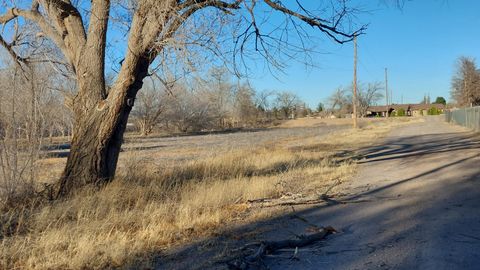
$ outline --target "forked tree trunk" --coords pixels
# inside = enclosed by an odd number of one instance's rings
[[[123,140],[123,136],[136,94],[142,86],[142,82],[147,73],[149,63],[147,59],[139,60],[132,69],[126,72],[129,76],[120,73],[118,77],[123,76],[133,78],[130,80],[124,80],[118,79],[119,83],[113,86],[107,98],[100,101],[94,106],[90,108],[83,103],[79,102],[78,107],[74,109],[75,117],[75,123],[70,151],[66,166],[59,182],[57,197],[64,196],[81,187],[92,184],[99,185],[106,183],[113,179],[117,167],[117,163]],[[84,83],[89,87],[96,87],[91,83]],[[80,101],[82,97],[76,97]],[[86,94],[90,91],[84,91]]]

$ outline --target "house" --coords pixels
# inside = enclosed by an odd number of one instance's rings
[[[436,108],[440,113],[444,113],[446,106],[443,104],[438,104],[435,103],[431,104],[412,104],[411,106],[412,114],[413,112],[412,116],[421,116],[430,114],[427,112],[432,108]]]
[[[441,113],[443,113],[445,109],[445,104],[393,104],[388,106],[370,106],[367,110],[367,117],[384,117],[388,114],[389,115],[397,115],[403,111],[405,116],[412,116],[416,117],[418,116],[429,115],[428,111],[432,108],[436,109]]]

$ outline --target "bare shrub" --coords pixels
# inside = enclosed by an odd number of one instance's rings
[[[55,76],[52,76],[52,70],[45,66],[32,64],[28,69],[22,69],[14,65],[8,65],[0,73],[0,201],[5,205],[11,205],[15,202],[22,202],[28,198],[32,198],[37,189],[38,162],[42,154],[42,148],[46,146],[46,138],[50,139],[47,143],[53,143],[53,137],[71,135],[72,120],[70,111],[64,104],[64,99]]]
[[[42,122],[39,113],[37,89],[33,83],[28,83],[23,76],[18,70],[9,70],[3,74],[1,97],[0,114],[2,124],[0,138],[0,202],[4,206],[11,205],[15,202],[33,193],[33,184],[35,177],[35,161],[39,158],[40,144],[40,135]]]
[[[132,112],[132,115],[136,125],[141,135],[146,136],[152,133],[154,129],[160,122],[166,111],[166,105],[167,99],[166,92],[162,89],[155,89],[154,86],[149,85],[144,87],[141,92],[137,95],[136,104]]]

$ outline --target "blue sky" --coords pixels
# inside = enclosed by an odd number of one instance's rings
[[[393,89],[393,101],[400,104],[402,97],[405,103],[419,103],[426,92],[433,99],[439,95],[449,99],[450,81],[455,69],[455,62],[458,57],[464,55],[480,59],[480,1],[472,0],[423,0],[407,1],[402,9],[378,4],[382,1],[371,0],[367,7],[372,11],[360,15],[358,21],[369,24],[366,34],[358,38],[358,80],[362,82],[384,81],[384,67],[389,69],[389,88]],[[288,90],[296,93],[311,106],[315,107],[318,102],[324,102],[334,89],[340,86],[347,86],[352,82],[353,66],[353,44],[337,45],[322,38],[316,49],[323,53],[313,56],[313,63],[319,68],[307,68],[301,63],[291,65],[275,78],[266,71],[250,79],[252,84],[257,90]]]
[[[450,81],[455,68],[455,61],[460,56],[470,56],[480,61],[480,0],[406,0],[402,9],[382,4],[394,0],[351,0],[362,5],[367,12],[358,15],[358,23],[369,24],[366,34],[358,38],[358,81],[365,83],[378,81],[384,83],[384,67],[389,69],[389,86],[394,92],[393,102],[400,103],[402,99],[406,103],[417,103],[423,99],[424,94],[430,94],[431,98],[442,96],[449,100]],[[351,83],[353,71],[353,43],[341,45],[334,43],[317,31],[310,29],[310,33],[316,37],[315,50],[322,52],[313,56],[311,64],[318,67],[309,69],[300,63],[293,63],[281,73],[277,73],[276,77],[261,68],[264,65],[253,63],[250,68],[261,70],[253,70],[254,76],[250,77],[251,84],[258,90],[288,90],[296,93],[313,108],[320,102],[325,103],[329,95],[340,86],[348,87]],[[111,65],[111,61],[117,63],[122,58],[125,47],[125,37],[112,28],[109,32],[109,49],[107,65]]]

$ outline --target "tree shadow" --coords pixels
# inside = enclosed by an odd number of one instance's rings
[[[360,150],[358,156],[364,159],[359,161],[358,164],[376,162],[388,160],[409,158],[413,157],[418,158],[426,155],[440,153],[461,151],[471,149],[480,149],[480,142],[478,139],[478,135],[470,132],[463,132],[461,133],[451,133],[433,134],[410,136],[398,138],[393,138],[378,146],[370,147]]]

